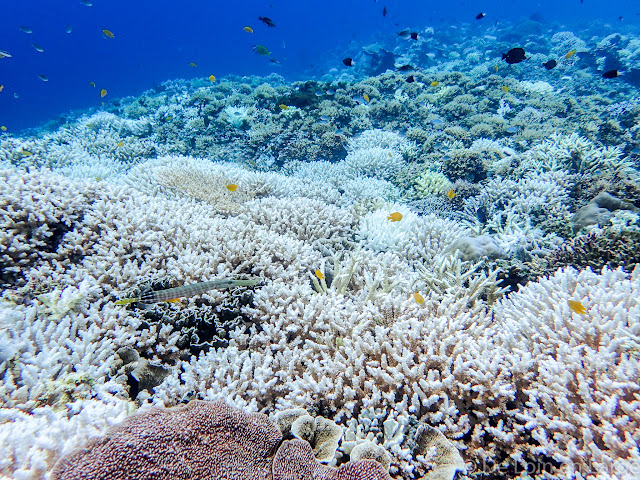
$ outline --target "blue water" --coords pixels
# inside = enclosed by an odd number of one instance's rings
[[[5,88],[0,94],[0,125],[6,125],[10,132],[38,125],[72,110],[101,106],[100,89],[107,88],[106,102],[127,95],[136,95],[170,79],[215,76],[219,78],[227,74],[260,75],[277,72],[290,81],[320,76],[333,66],[341,68],[341,59],[357,52],[356,48],[408,27],[422,29],[428,25],[437,30],[477,22],[476,30],[492,28],[496,22],[515,21],[532,16],[555,27],[570,29],[586,22],[621,23],[640,23],[640,2],[606,2],[599,0],[571,0],[530,2],[518,1],[471,1],[437,2],[398,0],[330,0],[322,2],[285,0],[232,2],[193,0],[178,2],[139,0],[94,0],[92,6],[85,6],[78,0],[3,0],[0,18],[0,49],[10,53],[13,58],[0,58],[0,82]],[[253,52],[251,47],[256,44],[267,46],[280,64],[273,63]],[[258,20],[258,16],[267,16],[276,23],[276,28],[269,28]],[[481,22],[475,21],[475,15],[482,11],[488,14]],[[102,29],[113,31],[115,38],[105,38]],[[35,51],[32,42],[44,48],[42,53]],[[243,31],[243,26],[252,26],[254,34]],[[27,26],[33,33],[24,33],[19,26]],[[50,81],[44,83],[38,75],[46,75]],[[73,28],[69,35],[65,31],[68,24]],[[385,6],[389,14],[381,15]]]

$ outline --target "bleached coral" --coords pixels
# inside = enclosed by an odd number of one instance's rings
[[[569,135],[565,135],[554,133],[542,143],[523,153],[521,157],[521,163],[517,173],[522,174],[528,172],[545,172],[561,170],[576,172],[581,174],[594,173],[600,170],[614,172],[623,172],[630,169],[631,165],[626,157],[622,158],[622,150],[618,147],[599,146],[574,132]]]
[[[350,139],[347,147],[349,152],[353,152],[354,150],[378,148],[391,150],[400,154],[405,157],[413,155],[416,149],[415,144],[397,133],[376,129],[371,130],[367,130],[355,137]]]
[[[382,179],[387,179],[398,173],[405,163],[401,155],[396,151],[389,148],[377,147],[355,149],[350,151],[344,161],[345,168],[345,172],[349,177],[367,176]]]

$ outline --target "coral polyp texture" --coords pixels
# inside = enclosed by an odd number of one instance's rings
[[[183,480],[212,478],[266,480],[293,480],[298,478],[344,480],[386,480],[390,478],[382,465],[372,459],[350,462],[336,469],[322,464],[315,458],[308,442],[293,440],[282,441],[282,432],[263,414],[246,414],[223,403],[194,401],[185,406],[163,410],[157,409],[135,415],[110,430],[104,437],[91,440],[88,444],[61,459],[50,473],[53,480],[93,479],[111,478],[115,480],[136,478],[141,480],[160,479]]]
[[[203,478],[452,480],[456,478],[488,479],[633,480],[640,478],[640,139],[636,61],[640,47],[636,39],[609,26],[578,33],[545,27],[534,18],[510,27],[525,31],[526,62],[510,64],[499,59],[513,41],[501,25],[486,33],[464,25],[456,35],[428,27],[380,41],[352,53],[356,65],[293,84],[278,75],[169,81],[141,95],[107,103],[101,109],[68,116],[65,124],[20,135],[0,132],[0,477],[18,479],[190,479]],[[601,77],[605,67],[631,70],[617,79]],[[197,288],[213,280],[222,288]]]

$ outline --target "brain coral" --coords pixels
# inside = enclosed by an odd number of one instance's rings
[[[238,479],[247,480],[272,479],[289,480],[305,478],[314,479],[357,480],[386,480],[390,478],[382,466],[371,459],[348,463],[337,469],[322,465],[315,459],[310,444],[296,439],[282,443],[282,432],[264,414],[248,414],[220,402],[193,401],[187,405],[168,409],[156,409],[133,416],[107,433],[105,437],[90,441],[86,446],[63,458],[56,464],[51,475],[52,480],[83,480],[94,479],[127,480]]]

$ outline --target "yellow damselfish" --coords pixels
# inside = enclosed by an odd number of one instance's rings
[[[586,309],[585,307],[580,301],[568,300],[568,302],[570,309],[574,312],[578,314],[584,314],[586,313]]]
[[[237,191],[238,186],[236,185],[238,184],[229,184],[225,186],[228,190],[233,192]]]
[[[403,215],[401,213],[397,212],[393,212],[392,214],[391,212],[387,218],[393,222],[395,222],[400,221],[403,217]]]
[[[414,292],[413,295],[414,298],[417,303],[420,304],[424,303],[424,298],[420,293],[416,292]]]

